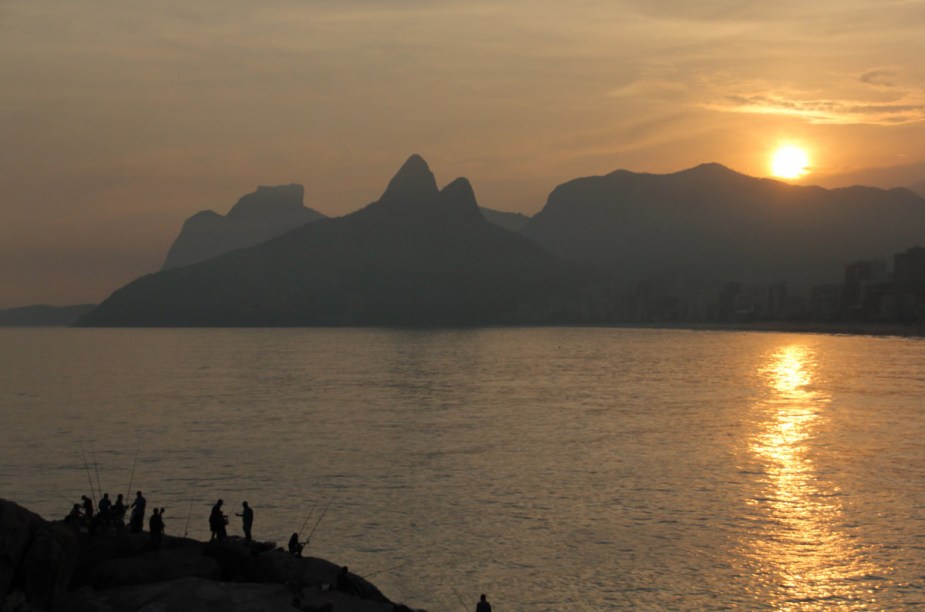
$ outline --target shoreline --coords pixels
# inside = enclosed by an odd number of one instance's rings
[[[794,333],[860,336],[918,338],[925,337],[925,323],[917,324],[896,324],[874,323],[771,321],[759,322],[705,323],[689,322],[625,323],[575,325],[562,327],[591,327],[633,329],[661,329],[668,330],[750,332]]]

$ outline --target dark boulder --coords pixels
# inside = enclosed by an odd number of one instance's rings
[[[66,591],[78,559],[78,541],[76,535],[69,529],[61,525],[49,523],[37,515],[12,502],[0,499],[0,597],[2,601],[0,609],[6,610],[21,609],[21,601],[39,609],[54,611],[65,609]]]

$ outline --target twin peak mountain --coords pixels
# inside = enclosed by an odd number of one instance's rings
[[[458,178],[440,190],[425,160],[415,154],[406,161],[377,201],[347,216],[312,221],[274,238],[191,265],[169,268],[140,278],[119,289],[78,323],[87,326],[152,326],[445,325],[506,324],[549,321],[554,314],[551,306],[579,292],[590,276],[584,268],[553,255],[525,237],[488,222],[482,214],[468,179]]]
[[[89,326],[448,325],[526,324],[608,320],[598,305],[641,280],[672,277],[688,286],[713,287],[731,280],[760,284],[784,281],[800,284],[838,282],[846,262],[887,256],[925,239],[925,199],[907,190],[858,187],[828,190],[745,176],[714,163],[663,176],[622,171],[572,180],[552,190],[545,207],[526,223],[521,215],[513,232],[485,220],[493,212],[479,207],[469,181],[460,177],[440,190],[426,162],[415,154],[405,162],[378,201],[344,217],[328,218],[302,206],[302,187],[295,185],[262,189],[241,199],[226,217],[207,211],[188,220],[160,272],[142,277],[118,290],[79,322]]]

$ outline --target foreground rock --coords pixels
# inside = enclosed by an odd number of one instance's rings
[[[78,560],[78,538],[72,531],[60,525],[49,523],[37,515],[13,503],[0,499],[0,610],[63,609],[66,598],[66,590]]]
[[[76,612],[101,612],[137,610],[181,611],[222,610],[231,612],[313,610],[333,612],[381,612],[410,609],[392,602],[373,585],[355,574],[340,580],[341,590],[335,590],[341,568],[330,562],[313,557],[297,558],[267,543],[247,543],[234,537],[222,542],[203,543],[186,538],[165,536],[161,551],[152,551],[148,534],[113,532],[92,535],[57,523],[51,523],[12,502],[0,500],[0,612],[43,610],[72,610]]]

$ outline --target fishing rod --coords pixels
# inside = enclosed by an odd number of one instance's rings
[[[455,588],[452,588],[453,593],[455,594],[460,604],[463,608],[463,609],[468,611],[469,607],[459,593],[457,592]]]
[[[94,466],[96,474],[97,485],[98,491],[100,494],[100,500],[102,500],[103,492],[101,485],[100,477],[96,455],[95,450],[92,451],[92,456],[94,460]]]
[[[95,506],[95,497],[92,480],[90,473],[89,466],[86,459],[86,455],[84,450],[82,448],[82,454],[86,472],[87,473],[88,483],[90,487],[91,497],[93,500]]]
[[[331,506],[334,500],[334,498],[333,497],[329,503],[326,506],[320,515],[312,530],[309,533],[306,539],[306,542],[310,541],[311,537],[321,522],[328,510]]]
[[[129,483],[127,492],[125,498],[126,500],[130,499],[130,494],[134,478],[137,461],[140,448],[140,443],[136,448],[136,452],[135,457],[133,463],[132,470]]]
[[[301,540],[301,536],[304,530],[304,529],[312,515],[315,509],[318,504],[318,500],[316,500],[310,510],[301,528],[298,533],[298,539]]]
[[[185,530],[184,528],[184,533],[183,537],[186,538],[188,535],[188,528],[190,520],[192,507],[193,506],[193,502],[191,499],[190,503],[187,516]]]
[[[378,574],[392,571],[408,565],[411,561],[407,561],[403,563],[398,565],[383,569],[377,570],[373,572],[361,576],[362,578],[367,579]]]

